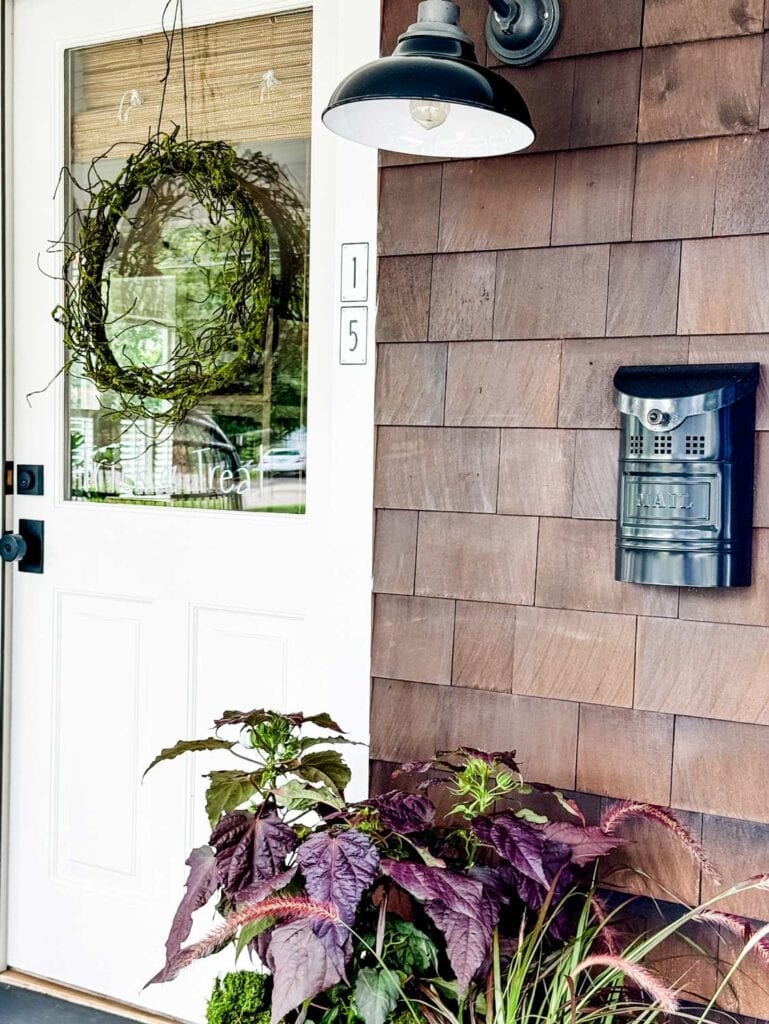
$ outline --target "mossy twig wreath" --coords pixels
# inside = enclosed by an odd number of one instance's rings
[[[77,229],[64,241],[64,301],[52,314],[64,328],[64,339],[71,356],[65,369],[81,363],[83,374],[102,392],[113,392],[121,406],[120,413],[134,417],[147,416],[169,426],[177,424],[206,397],[235,386],[246,370],[256,367],[263,349],[270,307],[282,304],[274,299],[270,259],[270,226],[278,227],[279,247],[292,249],[291,228],[295,235],[300,218],[289,215],[283,232],[264,211],[260,199],[271,196],[275,205],[287,210],[282,201],[291,189],[282,179],[255,181],[249,161],[224,142],[180,140],[177,131],[153,135],[127,162],[115,180],[103,180],[93,163],[85,191],[89,201],[73,215]],[[158,201],[166,181],[176,181],[207,216],[206,230],[224,229],[225,244],[217,251],[216,300],[198,320],[176,324],[173,350],[161,365],[150,366],[131,356],[120,346],[121,321],[130,322],[131,310],[110,318],[110,260],[121,243],[126,227],[134,228],[137,202],[150,196]]]

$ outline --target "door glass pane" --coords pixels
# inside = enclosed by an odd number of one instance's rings
[[[312,13],[300,12],[185,29],[183,41],[176,31],[161,128],[198,140],[222,140],[234,146],[252,183],[261,189],[269,178],[271,241],[272,298],[265,344],[237,384],[206,398],[172,431],[151,413],[163,411],[160,400],[149,401],[142,417],[127,416],[115,392],[99,392],[77,364],[68,373],[68,497],[72,500],[288,513],[305,512],[307,380]],[[197,328],[214,314],[227,286],[218,256],[227,242],[227,224],[213,228],[204,210],[185,193],[182,181],[169,178],[139,197],[119,226],[120,241],[109,259],[109,341],[118,362],[154,367],[172,366],[177,333]],[[82,207],[88,199],[78,183],[94,182],[93,160],[102,179],[111,180],[159,124],[167,39],[160,34],[68,51],[67,62],[68,210]]]

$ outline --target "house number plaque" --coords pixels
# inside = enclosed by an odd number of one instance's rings
[[[364,365],[367,361],[368,333],[368,308],[364,306],[346,306],[341,309],[340,348],[340,364],[345,365]]]
[[[369,260],[369,243],[344,243],[342,247],[341,282],[341,300],[344,304],[348,302],[363,303],[368,302]]]
[[[368,344],[368,307],[362,303],[368,303],[369,291],[369,243],[344,243],[341,247],[341,267],[340,290],[341,303],[340,326],[340,364],[345,365],[363,365],[367,364]]]

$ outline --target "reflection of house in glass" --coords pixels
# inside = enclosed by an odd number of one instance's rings
[[[139,499],[167,502],[181,497],[203,507],[240,508],[238,471],[240,463],[235,448],[210,415],[195,413],[172,433],[155,425],[150,417],[133,420],[115,416],[109,409],[109,396],[100,396],[89,380],[73,375],[72,391],[73,485],[77,496],[108,499]],[[111,338],[117,359],[125,365],[134,363],[156,367],[160,373],[173,359],[176,316],[176,277],[162,275],[150,277],[112,277],[110,290]]]
[[[241,496],[250,484],[247,473],[241,480],[241,463],[235,447],[210,415],[196,412],[190,415],[184,423],[175,431],[173,439],[173,461],[172,494],[173,498],[192,498],[203,499],[195,503],[204,507],[239,509],[243,507]]]
[[[90,415],[72,415],[72,430],[73,497],[86,497],[90,500],[140,500],[160,503],[193,504],[199,508],[242,509],[241,495],[250,483],[250,473],[241,470],[241,463],[235,447],[211,417],[202,413],[194,413],[170,435],[152,441],[153,422],[149,419],[137,421],[119,420],[120,435],[113,443],[97,444],[99,413],[89,409]],[[114,418],[108,417],[110,427],[114,426]]]

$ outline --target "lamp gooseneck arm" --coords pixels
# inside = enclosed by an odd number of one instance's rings
[[[489,5],[500,18],[505,19],[509,19],[513,14],[517,5],[514,0],[488,0]]]

